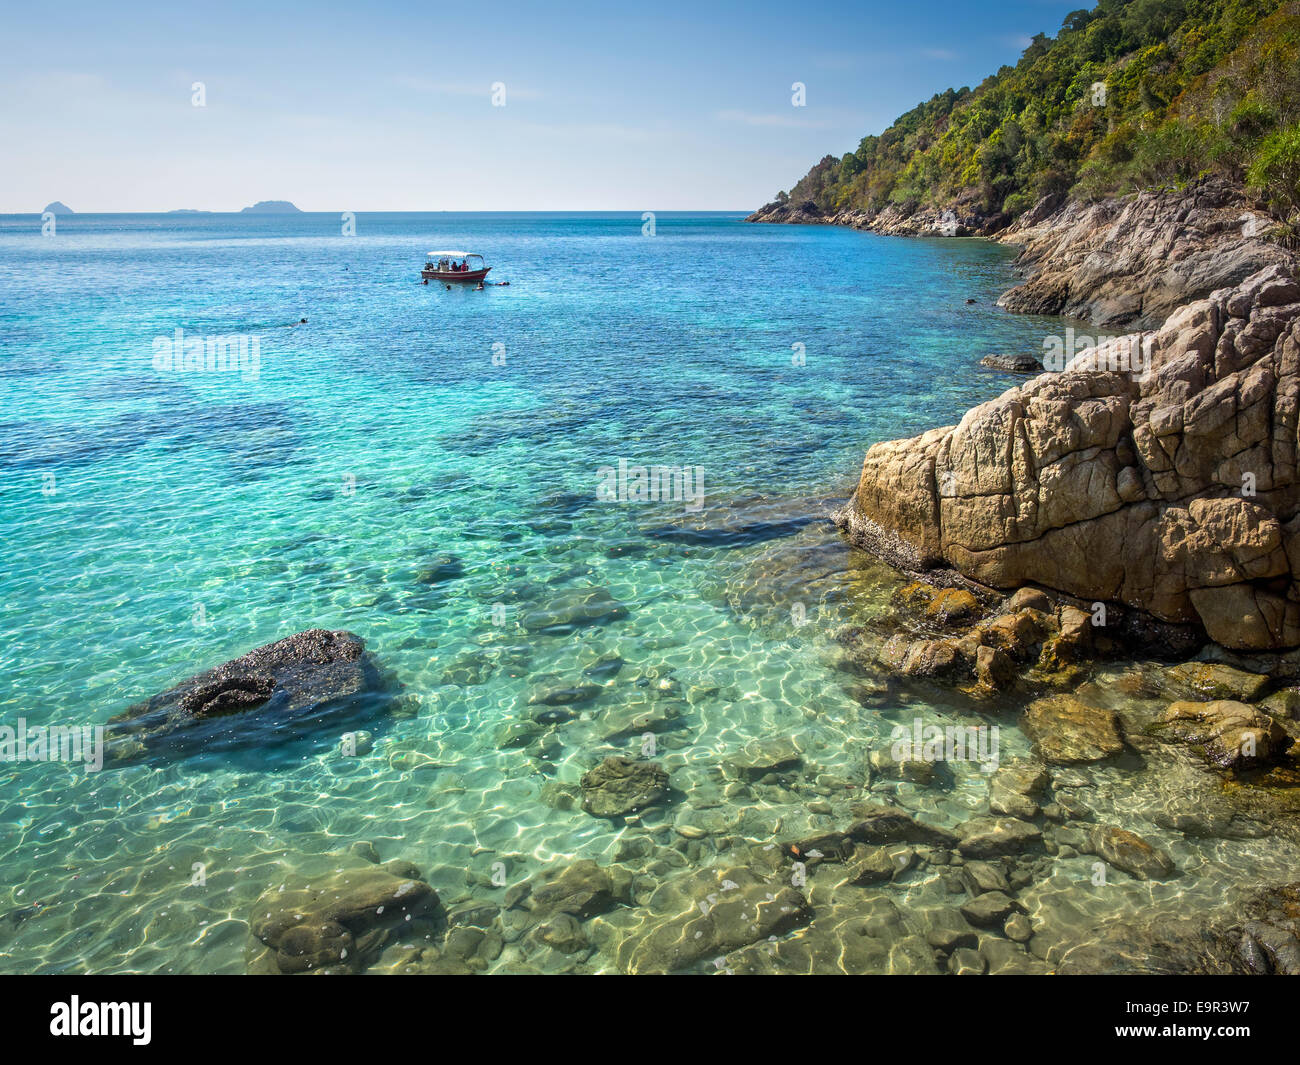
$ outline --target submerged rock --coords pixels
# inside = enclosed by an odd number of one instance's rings
[[[618,867],[604,868],[588,858],[565,866],[545,871],[538,877],[511,891],[507,897],[508,904],[525,908],[538,915],[547,917],[557,914],[569,915],[581,921],[604,913],[630,901],[631,877]]]
[[[1012,897],[999,890],[992,890],[980,894],[960,907],[962,915],[973,925],[980,928],[1001,927],[1009,916],[1022,908]]]
[[[445,555],[436,559],[417,574],[416,582],[425,585],[437,585],[459,579],[465,575],[465,568],[462,560],[454,555]]]
[[[1112,711],[1090,705],[1073,696],[1061,694],[1038,699],[1029,705],[1022,719],[1022,726],[1027,736],[1034,741],[1043,760],[1051,764],[1064,765],[1099,761],[1119,754],[1125,747],[1117,716]]]
[[[985,859],[1018,854],[1041,843],[1042,831],[1032,823],[1009,817],[979,817],[966,822],[958,827],[958,849],[966,858]]]
[[[1086,851],[1140,880],[1163,879],[1176,872],[1174,862],[1168,855],[1132,832],[1110,825],[1101,825],[1093,827],[1088,835]]]
[[[659,802],[668,794],[668,773],[656,763],[637,761],[611,756],[581,778],[582,806],[585,811],[596,817],[611,818],[623,816]]]
[[[1015,762],[1009,765],[998,768],[990,779],[990,809],[992,813],[1011,816],[1024,820],[1030,820],[1038,816],[1040,809],[1037,800],[1042,797],[1050,779],[1044,767],[1036,763],[1026,762]]]
[[[278,886],[264,893],[253,906],[248,920],[252,936],[266,949],[254,961],[255,970],[288,974],[312,971],[333,972],[358,972],[375,958],[393,933],[405,931],[413,919],[431,917],[439,906],[438,896],[412,866],[397,862],[386,866],[366,865],[345,868],[293,887]]]
[[[898,808],[875,803],[856,803],[851,808],[851,812],[857,819],[845,833],[855,841],[874,844],[901,842],[922,843],[940,847],[953,847],[957,842],[957,837],[953,832],[917,821],[904,811]]]
[[[813,916],[807,898],[784,881],[763,879],[744,867],[702,870],[668,880],[652,894],[646,906],[648,920],[619,945],[618,956],[621,967],[630,974],[675,972],[742,947],[783,934],[808,921]]]
[[[744,779],[757,780],[770,773],[777,773],[798,768],[802,763],[802,755],[791,739],[780,738],[771,740],[751,742],[728,759],[728,765]]]
[[[647,733],[663,733],[679,726],[685,709],[684,704],[674,699],[660,699],[645,697],[612,707],[601,714],[598,723],[601,737],[609,742],[643,736]]]
[[[909,677],[943,677],[969,674],[970,662],[955,642],[947,639],[912,639],[903,634],[897,634],[889,639],[880,651],[878,662],[888,670]]]
[[[532,690],[528,699],[529,705],[539,705],[556,706],[589,702],[601,695],[602,689],[600,685],[573,680],[557,674],[549,674],[532,678]]]
[[[627,607],[617,600],[605,588],[589,586],[564,591],[545,606],[530,610],[525,614],[522,623],[527,631],[562,636],[583,627],[607,623],[628,616]]]
[[[382,691],[380,676],[361,639],[350,632],[313,629],[267,644],[211,670],[199,674],[110,718],[106,732],[106,758],[122,762],[145,757],[252,748],[301,738],[326,725],[347,724],[373,710]]]
[[[1229,932],[1238,945],[1238,954],[1250,972],[1258,974],[1300,975],[1300,882],[1265,890],[1246,907],[1249,920]]]

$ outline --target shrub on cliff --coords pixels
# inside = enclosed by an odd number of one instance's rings
[[[1300,4],[1290,0],[1103,0],[1093,10],[1068,14],[1056,39],[1037,34],[1014,67],[1006,66],[974,88],[947,89],[903,115],[879,136],[869,136],[844,157],[825,156],[790,192],[792,201],[813,200],[823,210],[940,207],[974,200],[985,215],[1021,213],[1042,196],[1070,191],[1089,198],[1155,185],[1178,184],[1214,171],[1239,182],[1257,161],[1265,138],[1300,118]]]
[[[1300,212],[1300,122],[1285,129],[1276,131],[1264,140],[1248,173],[1249,182],[1263,191],[1273,205],[1287,217]]]

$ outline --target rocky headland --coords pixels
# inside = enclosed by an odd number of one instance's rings
[[[1137,609],[1162,622],[1191,627],[1222,646],[1245,652],[1300,647],[1300,486],[1296,478],[1300,425],[1300,291],[1294,255],[1264,237],[1267,222],[1239,191],[1214,180],[1175,194],[1153,192],[1091,204],[1041,202],[998,238],[1019,243],[1031,276],[999,300],[1007,309],[1086,317],[1101,325],[1125,324],[1136,331],[1098,341],[945,427],[905,440],[878,443],[868,451],[854,496],[836,518],[852,542],[910,571],[950,568],[980,585],[1007,592],[1031,584],[1092,603]],[[816,208],[768,205],[752,220],[805,220]],[[897,226],[882,214],[825,220],[888,233]],[[913,216],[912,232],[936,232],[934,218]]]

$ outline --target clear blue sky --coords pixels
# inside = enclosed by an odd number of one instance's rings
[[[0,77],[0,212],[31,212],[58,198],[78,211],[234,210],[260,199],[289,199],[305,210],[612,210],[751,209],[787,188],[826,152],[841,154],[918,102],[950,86],[973,85],[1018,56],[1033,32],[1056,33],[1065,14],[1089,1],[1013,0],[997,3],[915,0],[905,3],[730,3],[618,0],[600,3],[435,2],[407,3],[84,3],[8,5]],[[204,82],[207,107],[192,107],[191,84]],[[807,106],[791,106],[791,84],[805,83]],[[505,83],[505,107],[491,105],[492,83]]]

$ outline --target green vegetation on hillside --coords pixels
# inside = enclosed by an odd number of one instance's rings
[[[1273,0],[1102,0],[1095,9],[1068,14],[1056,39],[1038,34],[1014,67],[1005,66],[974,89],[948,89],[903,115],[879,136],[864,137],[855,153],[825,157],[790,191],[789,200],[813,200],[821,210],[967,206],[987,217],[1019,214],[1045,195],[1068,193],[1089,199],[1155,186],[1176,186],[1207,174],[1219,174],[1260,188],[1283,218],[1300,210],[1300,2]]]

